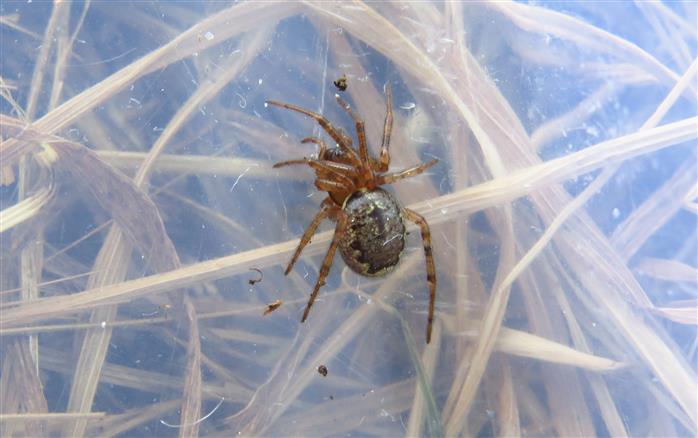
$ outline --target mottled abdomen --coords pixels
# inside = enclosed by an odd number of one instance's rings
[[[349,196],[344,203],[343,210],[348,216],[348,222],[347,229],[339,244],[339,248],[344,262],[354,271],[365,276],[376,276],[385,274],[397,265],[405,244],[405,228],[402,218],[401,209],[396,199],[389,193],[382,189],[378,188],[373,190],[358,191]]]

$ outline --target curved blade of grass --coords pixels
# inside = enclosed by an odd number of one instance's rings
[[[441,416],[437,407],[430,382],[432,379],[426,375],[419,352],[410,328],[403,316],[396,309],[391,306],[381,306],[387,312],[397,318],[400,323],[401,327],[413,366],[415,370],[417,380],[421,392],[420,396],[423,397],[426,403],[426,422],[429,432],[428,436],[439,437],[444,436],[443,427],[441,421]],[[434,344],[431,348],[437,348]]]
[[[28,197],[16,204],[0,211],[0,233],[8,230],[30,219],[35,216],[48,204],[55,194],[55,188],[52,183],[38,192]]]

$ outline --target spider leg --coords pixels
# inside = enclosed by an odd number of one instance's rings
[[[347,146],[354,151],[352,155],[358,158],[356,160],[360,160],[359,156],[357,155],[355,150],[353,146],[353,140],[351,136],[342,128],[340,127],[341,128],[337,128],[337,131],[344,141]],[[355,164],[357,163],[352,163]]]
[[[319,148],[318,151],[318,159],[324,159],[324,155],[327,149],[327,147],[325,143],[322,139],[315,137],[307,137],[303,139],[302,138],[301,143],[313,143],[317,144]]]
[[[287,166],[292,165],[305,164],[309,161],[308,160],[307,158],[304,158],[300,159],[288,160],[275,163],[272,167],[274,168],[278,168]]]
[[[323,261],[316,284],[310,296],[302,317],[301,322],[305,322],[308,316],[310,310],[316,298],[320,288],[325,284],[325,280],[330,270],[335,252],[341,238],[345,233],[348,221],[347,215],[341,210],[337,208],[338,215],[337,220],[337,224],[332,241]]]
[[[396,181],[417,175],[422,173],[429,168],[438,162],[437,158],[413,167],[398,172],[380,175],[377,179],[377,184],[380,185],[390,184]]]
[[[405,218],[415,223],[420,227],[421,235],[423,242],[426,263],[427,279],[429,290],[429,306],[427,327],[426,340],[427,344],[430,343],[431,338],[436,296],[436,286],[437,284],[435,267],[431,243],[431,239],[429,227],[424,217],[413,211],[403,207],[402,212]]]
[[[370,168],[369,158],[365,130],[364,121],[359,118],[353,111],[348,103],[338,95],[334,95],[337,101],[353,119],[356,127],[357,137],[359,144],[359,154],[362,164],[368,168]]]
[[[319,211],[304,232],[298,245],[284,273],[286,275],[288,275],[292,269],[305,246],[309,243],[312,237],[315,233],[321,221],[327,217],[334,206],[333,201],[328,196],[322,203]]]
[[[305,115],[317,121],[317,122],[340,147],[347,151],[353,164],[357,165],[360,164],[360,160],[355,150],[351,146],[346,143],[346,140],[330,122],[323,116],[295,105],[272,100],[267,100],[266,103],[272,105],[288,109]]]
[[[343,174],[349,176],[349,175],[354,176],[356,175],[356,168],[351,165],[324,159],[320,160],[311,160],[312,163],[318,163],[328,169],[326,170],[332,169],[335,171]]]
[[[284,167],[290,165],[306,164],[315,169],[321,169],[330,172],[334,171],[342,174],[353,175],[356,173],[354,167],[350,165],[338,162],[322,159],[304,158],[299,159],[287,160],[275,163],[272,167],[277,168]]]
[[[392,94],[389,82],[385,87],[386,101],[386,114],[383,131],[383,137],[380,152],[378,171],[381,172],[385,172],[389,169],[390,159],[389,147],[393,123],[392,100]]]
[[[321,170],[329,173],[334,177],[338,179],[340,183],[351,187],[355,184],[349,175],[354,175],[353,167],[325,160],[317,160],[304,158],[302,159],[298,159],[279,162],[274,164],[272,168],[278,168],[290,165],[306,164],[315,170]]]
[[[345,185],[336,181],[324,179],[316,179],[315,184],[316,188],[322,191],[333,192],[345,192],[350,193],[354,191],[354,185],[348,186]]]

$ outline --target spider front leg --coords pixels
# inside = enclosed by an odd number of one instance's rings
[[[315,120],[341,148],[347,152],[350,159],[354,165],[360,165],[360,159],[355,150],[346,141],[346,137],[341,135],[339,131],[323,116],[321,115],[292,104],[271,100],[266,100],[267,104],[284,108],[300,113]]]
[[[353,111],[348,103],[338,95],[334,95],[337,101],[353,119],[355,123],[355,127],[359,144],[359,154],[362,163],[366,168],[370,168],[370,165],[364,123]]]
[[[352,178],[355,174],[353,169],[351,166],[326,160],[319,160],[304,158],[300,159],[296,159],[279,162],[274,164],[272,168],[278,168],[293,165],[306,164],[316,171],[322,171],[331,174],[340,183],[345,186],[353,187],[354,183]]]
[[[437,282],[435,266],[432,249],[430,232],[428,224],[422,216],[415,212],[403,207],[402,212],[405,218],[417,224],[420,228],[423,244],[426,262],[427,280],[430,296],[427,326],[426,343],[430,343],[432,331],[433,320],[435,307],[436,289]]]
[[[325,284],[325,280],[330,270],[337,247],[341,238],[345,234],[348,222],[348,217],[342,210],[335,206],[335,211],[337,214],[337,224],[332,241],[323,261],[316,284],[310,296],[302,317],[301,322],[305,322],[308,316],[310,310],[318,294],[320,288]]]

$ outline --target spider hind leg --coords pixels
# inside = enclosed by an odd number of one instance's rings
[[[435,266],[431,242],[431,237],[429,227],[424,217],[413,211],[403,207],[402,212],[405,218],[413,222],[419,226],[423,243],[425,257],[427,276],[427,280],[429,291],[429,306],[426,339],[426,344],[430,343],[431,338],[436,296],[436,287],[437,283]]]

